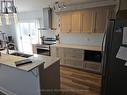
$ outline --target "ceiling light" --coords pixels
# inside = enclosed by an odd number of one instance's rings
[[[56,10],[60,10],[66,8],[66,6],[64,2],[62,2],[56,1],[54,4],[53,9]]]
[[[66,6],[63,2],[62,4],[62,7],[65,8],[66,8]]]
[[[17,10],[14,4],[14,0],[2,0],[4,1],[0,1],[1,5],[1,14],[10,14],[17,13]]]
[[[15,21],[15,17],[18,17],[16,16],[15,16],[17,12],[17,10],[14,3],[14,0],[4,0],[0,1],[1,8],[0,11],[0,15],[4,17],[2,18],[5,18],[5,20],[2,20],[6,22],[6,26],[7,25],[11,24],[11,22],[9,22],[13,20],[11,20],[13,17]],[[4,22],[1,23],[5,24]]]

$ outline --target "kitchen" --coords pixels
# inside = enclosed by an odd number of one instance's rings
[[[1,32],[0,37],[1,43],[0,47],[1,57],[0,61],[1,65],[0,92],[5,94],[10,95],[10,91],[18,95],[31,95],[54,94],[55,91],[61,95],[114,95],[112,94],[119,95],[120,91],[123,91],[122,95],[126,95],[126,90],[122,87],[123,90],[119,90],[118,92],[114,90],[115,88],[118,90],[119,87],[114,86],[113,82],[119,82],[112,80],[112,81],[107,81],[109,77],[106,65],[105,65],[108,59],[106,60],[108,52],[112,53],[107,45],[111,48],[110,42],[108,37],[112,35],[107,33],[109,25],[109,18],[112,22],[116,18],[125,17],[118,11],[122,10],[126,10],[127,5],[125,0],[45,0],[37,0],[39,1],[32,0],[33,2],[29,1],[25,1],[15,0],[15,4],[17,9],[16,17],[8,21],[6,17],[1,17]],[[28,87],[28,91],[23,91],[23,88],[19,86],[17,87],[9,82],[9,80],[3,81],[5,76],[7,79],[9,76],[11,81],[16,76],[18,77],[18,73],[23,73],[20,75],[21,79],[17,78],[12,83],[19,83],[16,85],[20,85],[25,82],[19,82],[24,78],[28,83]],[[32,61],[33,65],[31,64],[25,64],[26,66],[21,65],[21,67],[14,63],[21,60],[18,60],[23,58],[31,60],[24,60],[27,61]],[[2,72],[8,67],[7,63],[11,63],[14,65],[9,65],[10,69],[8,73]],[[36,76],[36,79],[30,79],[24,75],[28,74],[31,77]],[[1,56],[7,56],[11,61]],[[37,84],[29,84],[29,83],[33,81]],[[35,88],[38,87],[36,90],[31,90],[31,88]],[[20,70],[25,70],[25,72],[20,72]],[[112,83],[111,89],[109,83]],[[11,77],[9,75],[14,72]],[[17,88],[17,91],[13,90]],[[121,74],[118,75],[123,77]],[[5,73],[7,75],[2,75]],[[17,73],[14,73],[15,70]],[[112,92],[109,90],[112,89]],[[122,14],[126,14],[126,12]],[[103,51],[107,51],[106,53]],[[41,93],[37,92],[40,91]]]

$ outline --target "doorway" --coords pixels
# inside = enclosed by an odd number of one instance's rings
[[[30,22],[22,22],[18,23],[18,28],[19,32],[17,33],[18,45],[18,50],[21,52],[29,54],[33,54],[32,45],[33,44],[37,44],[39,41],[39,33],[37,29],[38,25],[36,21],[32,21]]]

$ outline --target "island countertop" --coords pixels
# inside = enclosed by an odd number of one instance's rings
[[[2,54],[1,53],[0,60],[0,64],[7,65],[8,66],[22,70],[29,71],[33,69],[42,64],[44,64],[44,69],[45,69],[54,63],[60,60],[58,59],[60,58],[46,56],[34,54],[34,55],[28,58],[32,60],[32,63],[31,64],[27,64],[19,66],[17,66],[15,65],[15,61],[18,61],[26,59],[27,58],[12,55]]]

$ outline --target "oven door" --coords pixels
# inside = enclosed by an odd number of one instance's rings
[[[37,54],[43,55],[50,56],[50,46],[48,45],[43,45],[43,47],[37,47]]]

